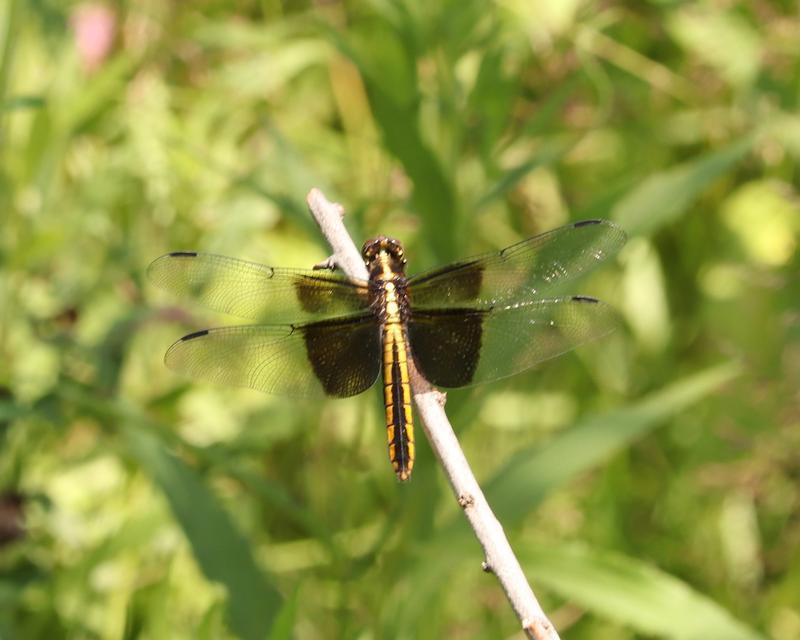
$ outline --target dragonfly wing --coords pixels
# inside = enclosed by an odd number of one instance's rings
[[[348,397],[364,391],[374,383],[380,370],[381,356],[379,327],[371,313],[355,317],[297,325],[247,325],[204,330],[185,336],[171,346],[164,359],[170,368],[195,378],[225,385],[250,387],[264,392],[298,397],[321,396]]]
[[[155,284],[181,298],[193,299],[214,310],[263,323],[279,323],[337,317],[364,310],[368,307],[367,283],[326,271],[300,270],[277,268],[218,255],[192,252],[174,252],[156,259],[148,268],[148,275]]]
[[[620,326],[621,320],[613,308],[593,298],[581,296],[501,305],[482,310],[441,310],[426,312],[414,311],[409,326],[409,340],[415,364],[422,375],[434,385],[445,387],[460,387],[500,379],[526,370],[540,362],[555,357],[580,345],[608,334]]]
[[[571,224],[531,238],[496,252],[478,256],[412,277],[409,281],[411,302],[414,309],[475,308],[487,308],[501,302],[524,301],[537,297],[552,298],[565,293],[564,285],[585,274],[617,253],[626,240],[626,233],[613,223],[601,220],[590,220]]]

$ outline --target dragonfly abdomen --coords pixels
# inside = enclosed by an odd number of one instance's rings
[[[409,478],[413,467],[415,454],[411,397],[408,369],[408,353],[406,339],[400,324],[391,323],[384,326],[383,378],[388,450],[390,461],[399,480],[404,481]]]

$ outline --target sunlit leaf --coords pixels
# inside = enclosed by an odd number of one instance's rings
[[[734,363],[725,363],[684,378],[630,406],[607,413],[588,417],[544,445],[537,445],[518,453],[496,473],[486,486],[486,494],[498,517],[505,523],[517,523],[547,495],[580,473],[589,469],[645,434],[663,424],[665,420],[712,393],[740,373],[740,367]]]
[[[615,620],[640,632],[666,638],[687,639],[763,640],[764,637],[738,620],[729,612],[715,602],[676,578],[636,559],[619,554],[574,544],[539,546],[530,545],[519,548],[520,561],[529,575],[534,576],[536,583],[558,593],[568,600],[605,618]]]
[[[685,214],[693,201],[715,180],[729,170],[749,152],[753,144],[753,138],[746,137],[720,150],[714,151],[694,161],[651,175],[621,199],[612,209],[612,218],[631,234],[649,234]]]
[[[671,15],[667,25],[669,29],[681,45],[692,51],[695,55],[713,68],[727,81],[735,85],[743,85],[753,80],[763,59],[762,39],[758,30],[734,12],[722,11],[703,5],[687,5]]]

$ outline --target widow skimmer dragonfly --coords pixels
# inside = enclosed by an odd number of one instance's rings
[[[147,270],[154,283],[180,297],[193,299],[217,311],[245,318],[258,323],[197,331],[181,338],[166,351],[165,364],[194,378],[298,397],[320,396],[349,397],[368,389],[382,371],[389,457],[399,480],[409,479],[415,458],[408,359],[431,384],[447,388],[463,387],[507,377],[613,331],[620,324],[615,310],[592,297],[561,294],[561,287],[613,256],[626,241],[624,230],[604,220],[588,220],[564,226],[505,248],[409,277],[405,275],[406,259],[400,242],[381,236],[365,243],[362,252],[370,277],[364,281],[329,271],[278,268],[207,253],[177,251],[156,259]]]

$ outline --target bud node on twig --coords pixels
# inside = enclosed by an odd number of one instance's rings
[[[466,509],[474,505],[474,499],[472,495],[468,494],[461,494],[458,498],[458,504],[463,508],[461,509]]]
[[[336,266],[335,257],[331,255],[324,260],[312,266],[312,270],[335,270],[337,265]]]

